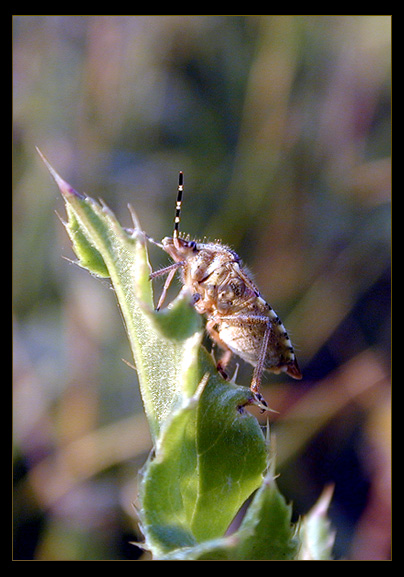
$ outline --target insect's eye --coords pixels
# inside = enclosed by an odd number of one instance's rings
[[[188,243],[188,247],[192,249],[194,251],[196,251],[197,247],[197,245],[195,241],[189,241]]]

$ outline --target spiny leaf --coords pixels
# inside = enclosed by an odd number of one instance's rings
[[[272,463],[260,487],[256,493],[239,529],[233,534],[176,550],[164,555],[162,559],[179,560],[288,560],[295,559],[300,547],[300,542],[295,525],[291,525],[291,508],[280,493],[273,474],[273,463]]]
[[[264,437],[256,419],[245,410],[245,405],[254,401],[248,389],[223,381],[214,370],[209,356],[201,350],[199,361],[202,388],[198,387],[198,393],[175,411],[165,424],[155,450],[155,454],[146,467],[142,478],[141,499],[143,505],[142,526],[146,539],[146,545],[159,557],[174,549],[186,547],[223,535],[242,504],[261,483],[267,457],[267,449]]]
[[[41,155],[57,184],[66,204],[68,220],[66,224],[79,263],[93,274],[110,277],[122,314],[131,346],[138,375],[144,404],[153,438],[157,438],[162,424],[185,392],[192,395],[198,384],[196,373],[192,368],[196,361],[202,333],[202,319],[189,303],[186,295],[182,294],[163,315],[153,310],[152,284],[149,279],[151,269],[148,259],[144,234],[138,229],[136,221],[133,233],[129,234],[118,222],[108,207],[78,193],[64,181]]]

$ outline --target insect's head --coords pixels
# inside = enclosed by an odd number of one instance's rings
[[[185,261],[196,254],[199,250],[197,243],[193,240],[185,240],[179,237],[165,237],[162,241],[163,249],[172,257],[175,262]]]

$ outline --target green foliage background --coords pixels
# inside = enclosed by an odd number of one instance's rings
[[[390,77],[391,37],[389,16],[17,16],[13,18],[14,143],[13,170],[14,442],[15,472],[14,517],[14,559],[123,559],[141,555],[128,541],[140,540],[133,504],[137,474],[151,447],[136,382],[136,373],[119,359],[131,358],[121,319],[107,281],[99,282],[61,257],[73,258],[69,241],[54,209],[64,218],[63,203],[34,149],[37,145],[69,183],[93,197],[103,197],[122,223],[130,225],[126,204],[131,202],[148,233],[158,240],[171,232],[178,169],[186,172],[183,230],[197,237],[222,238],[248,263],[263,294],[282,318],[296,345],[305,380],[297,384],[281,376],[268,379],[263,393],[280,416],[274,418],[281,488],[298,513],[309,510],[329,480],[337,483],[331,514],[337,530],[336,556],[355,559],[389,558],[390,528],[390,271]],[[155,247],[150,253],[154,268],[168,264],[164,254]],[[252,369],[241,364],[238,383],[248,385]]]

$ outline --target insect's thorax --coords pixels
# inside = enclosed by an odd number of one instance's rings
[[[199,295],[199,299],[195,305],[198,312],[217,316],[249,311],[250,313],[263,314],[268,306],[260,296],[259,292],[249,277],[236,253],[224,245],[212,243],[198,244],[180,239],[176,248],[171,239],[164,239],[163,243],[165,249],[176,262],[184,261],[181,271],[183,284],[190,289],[193,294]]]

